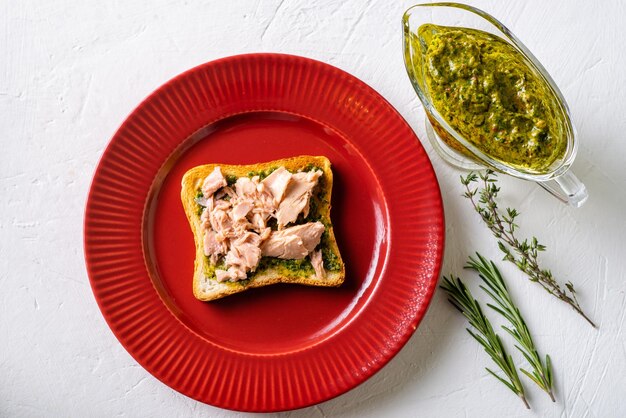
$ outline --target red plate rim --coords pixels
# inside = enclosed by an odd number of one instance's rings
[[[424,316],[434,293],[441,267],[444,244],[444,214],[439,186],[428,156],[406,121],[386,100],[365,83],[336,67],[311,59],[286,54],[257,53],[226,57],[194,67],[165,83],[138,105],[123,123],[108,144],[95,171],[86,205],[84,224],[84,253],[91,286],[101,312],[117,339],[139,364],[168,386],[194,399],[226,409],[263,412],[297,409],[331,399],[357,386],[382,368],[406,343]],[[302,351],[280,355],[254,355],[229,351],[214,345],[188,328],[170,312],[157,293],[145,265],[142,241],[143,212],[156,173],[181,143],[201,127],[236,113],[273,110],[296,114],[290,103],[299,100],[308,100],[326,104],[311,119],[326,121],[344,117],[342,133],[374,128],[377,138],[362,146],[374,158],[368,161],[379,178],[386,179],[394,193],[387,209],[391,227],[394,243],[388,252],[393,256],[383,275],[390,278],[377,287],[370,303],[345,327],[330,338]],[[231,94],[232,80],[236,80],[250,97],[248,109],[234,111],[208,94],[207,89],[224,98]],[[304,79],[297,92],[283,82]],[[240,381],[219,382],[214,376],[229,376]],[[267,97],[267,86],[275,86],[276,97]],[[200,361],[208,352],[218,360]],[[200,112],[202,99],[212,97]],[[149,145],[154,153],[147,153],[141,145]],[[311,84],[325,88],[317,91]],[[286,97],[298,94],[298,100]]]

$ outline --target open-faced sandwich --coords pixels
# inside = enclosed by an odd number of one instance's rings
[[[333,178],[329,159],[319,156],[300,156],[261,164],[243,165],[209,164],[192,168],[183,176],[181,196],[183,205],[194,235],[196,250],[193,289],[195,297],[200,300],[209,301],[252,288],[278,283],[295,283],[318,286],[338,286],[344,281],[345,268],[337,246],[330,217],[330,207]]]

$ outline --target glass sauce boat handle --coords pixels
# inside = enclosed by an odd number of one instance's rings
[[[537,182],[539,185],[561,201],[575,207],[579,207],[584,204],[588,197],[587,188],[570,170],[555,179],[541,182]]]

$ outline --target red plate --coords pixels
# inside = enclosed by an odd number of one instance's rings
[[[162,86],[135,109],[113,137],[96,169],[87,204],[85,219],[85,257],[93,291],[104,317],[120,342],[142,366],[165,384],[194,399],[224,408],[249,411],[273,411],[295,409],[327,400],[357,386],[385,365],[407,341],[423,317],[436,287],[443,250],[444,224],[440,189],[427,155],[407,123],[379,94],[353,76],[326,64],[301,57],[273,54],[252,54],[225,58],[191,69]],[[346,282],[339,288],[320,288],[295,285],[277,285],[251,290],[211,303],[199,302],[192,294],[194,248],[193,237],[180,203],[180,181],[185,170],[204,163],[248,164],[303,154],[326,155],[332,162],[335,179],[332,216],[341,253],[346,264]]]

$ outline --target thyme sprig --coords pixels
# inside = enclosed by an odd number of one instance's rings
[[[490,322],[485,316],[478,301],[474,299],[470,291],[458,277],[450,276],[450,279],[443,277],[443,282],[440,287],[447,292],[449,302],[457,308],[468,320],[470,324],[475,330],[466,329],[469,334],[484,347],[483,348],[505,375],[506,379],[500,376],[490,369],[486,368],[488,372],[504,384],[522,400],[527,409],[531,409],[526,398],[524,389],[511,356],[507,352],[499,336],[495,332]]]
[[[518,268],[528,276],[531,281],[539,283],[546,291],[569,305],[594,327],[597,327],[593,322],[583,311],[576,297],[576,291],[571,281],[566,282],[564,289],[554,278],[550,270],[541,268],[538,262],[538,253],[546,250],[545,246],[540,244],[536,238],[520,240],[516,237],[515,233],[518,226],[515,222],[520,213],[516,210],[508,207],[505,214],[499,210],[496,199],[500,189],[496,184],[497,180],[494,171],[488,169],[483,173],[477,174],[472,172],[466,177],[461,176],[461,182],[466,190],[463,196],[470,200],[475,210],[481,217],[498,241],[498,246],[504,254],[504,260],[514,263]],[[481,189],[471,187],[479,178],[483,181]]]
[[[480,286],[497,304],[486,304],[491,308],[506,318],[512,327],[502,326],[502,328],[512,336],[517,343],[516,347],[526,359],[532,368],[532,373],[520,367],[521,371],[547,393],[554,403],[552,364],[548,354],[543,361],[539,355],[537,349],[523,317],[513,301],[502,276],[494,263],[486,259],[477,252],[475,258],[470,256],[466,268],[476,271],[485,285]]]

